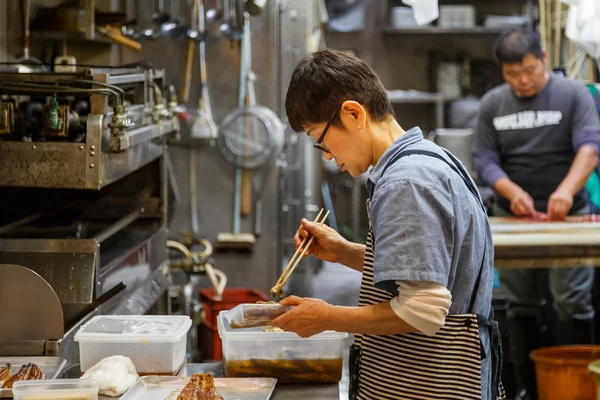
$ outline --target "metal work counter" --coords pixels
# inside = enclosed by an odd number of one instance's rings
[[[344,360],[342,379],[338,384],[308,384],[296,385],[276,384],[274,392],[270,400],[348,400],[348,385],[349,381],[347,353]],[[223,365],[220,363],[187,364],[178,375],[183,376],[188,376],[195,373],[211,373],[216,377],[223,377]],[[121,397],[116,397],[99,396],[99,400],[117,400]]]

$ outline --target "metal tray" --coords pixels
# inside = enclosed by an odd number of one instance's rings
[[[55,357],[45,357],[0,357],[0,366],[4,366],[8,363],[12,364],[11,374],[15,374],[24,365],[31,363],[35,364],[41,368],[45,375],[47,380],[56,379],[62,371],[66,363],[65,358]],[[13,396],[12,389],[0,389],[0,398],[12,398]]]
[[[171,376],[147,376],[139,379],[135,385],[126,393],[122,396],[120,400],[176,400],[181,390],[189,382],[189,378],[185,377]],[[266,400],[270,399],[275,387],[276,379],[270,378],[214,378],[216,389],[223,396],[225,400]]]

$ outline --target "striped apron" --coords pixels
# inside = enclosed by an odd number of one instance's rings
[[[430,337],[419,332],[391,335],[355,335],[355,342],[350,351],[350,377],[349,398],[366,400],[431,399],[449,400],[454,399],[481,399],[481,361],[486,357],[492,356],[492,374],[491,383],[492,399],[506,399],[500,379],[502,364],[502,350],[498,326],[492,315],[488,318],[473,313],[474,302],[479,289],[483,265],[482,261],[471,298],[468,314],[447,316],[444,326],[434,335]],[[371,226],[368,233],[359,301],[359,306],[372,305],[391,300],[396,294],[373,287],[374,246]],[[400,153],[391,159],[384,170],[401,157],[415,154],[435,157],[445,162],[459,174],[471,192],[477,197],[485,213],[485,208],[474,184],[460,163],[448,152],[452,164],[436,153],[418,150],[408,150]],[[493,354],[486,354],[480,341],[479,326],[488,330]],[[370,198],[367,202],[370,226]]]

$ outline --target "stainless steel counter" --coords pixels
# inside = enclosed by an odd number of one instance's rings
[[[342,379],[338,384],[313,384],[293,385],[277,384],[271,400],[348,400],[348,384],[349,380],[348,367],[348,358],[345,356]],[[204,364],[187,364],[179,375],[184,376],[188,376],[194,373],[211,373],[216,377],[223,377],[223,368],[222,363],[206,363]],[[99,400],[118,400],[119,398],[99,396]]]

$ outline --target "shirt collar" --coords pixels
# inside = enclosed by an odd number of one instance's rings
[[[369,174],[369,178],[367,179],[366,184],[368,191],[372,195],[375,186],[382,177],[386,166],[394,155],[404,150],[409,146],[424,140],[423,134],[420,128],[414,127],[407,131],[390,145],[383,154],[378,162],[371,170]]]

